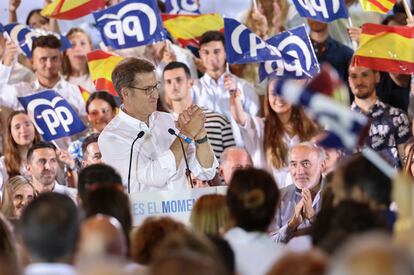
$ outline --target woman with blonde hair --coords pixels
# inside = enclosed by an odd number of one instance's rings
[[[292,181],[288,173],[287,162],[287,156],[289,148],[301,142],[308,141],[320,132],[320,128],[307,116],[301,106],[293,106],[281,97],[274,94],[274,88],[277,80],[270,80],[267,89],[267,95],[265,99],[265,118],[252,117],[243,111],[239,93],[234,91],[230,98],[230,109],[233,117],[240,127],[242,136],[247,150],[253,159],[254,166],[267,170],[272,173],[276,182],[280,188],[291,184]]]
[[[218,236],[223,235],[228,228],[229,224],[229,212],[226,203],[226,196],[219,194],[208,194],[200,197],[196,202],[191,212],[191,216],[190,220],[193,230],[199,233],[207,235]]]
[[[63,55],[63,73],[65,80],[75,85],[80,86],[84,88],[89,92],[95,92],[95,87],[90,77],[87,59],[86,54],[93,50],[91,39],[83,29],[76,27],[70,29],[66,35],[72,45],[72,47],[66,50]]]
[[[35,196],[35,190],[31,183],[30,183],[28,179],[22,176],[16,176],[9,179],[7,183],[3,187],[2,203],[0,210],[6,218],[11,219],[19,219],[21,215],[24,208],[32,201]]]

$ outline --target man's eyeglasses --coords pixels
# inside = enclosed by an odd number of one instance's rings
[[[146,96],[150,96],[151,95],[156,91],[158,91],[160,87],[160,83],[159,81],[153,86],[151,86],[146,88],[142,88],[131,86],[128,87],[131,88],[132,88],[144,91]]]

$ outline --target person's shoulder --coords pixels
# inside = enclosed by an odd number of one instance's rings
[[[290,184],[290,185],[284,187],[280,189],[280,195],[281,199],[286,196],[288,196],[288,195],[293,193],[294,191],[295,193],[296,186],[294,184]]]

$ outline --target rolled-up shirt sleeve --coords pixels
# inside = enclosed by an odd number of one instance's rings
[[[217,172],[217,169],[219,164],[216,157],[215,156],[213,152],[213,156],[214,158],[212,166],[210,167],[202,167],[196,157],[196,148],[194,145],[190,145],[187,151],[187,156],[189,156],[189,166],[192,173],[195,177],[201,180],[209,180],[213,179]]]

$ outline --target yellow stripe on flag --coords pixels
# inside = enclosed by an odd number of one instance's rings
[[[192,39],[196,38],[200,36],[207,31],[212,30],[220,30],[224,28],[224,22],[222,17],[218,14],[204,14],[206,15],[194,16],[178,16],[174,18],[168,19],[164,21],[164,26],[170,33],[174,38],[181,39]]]
[[[393,7],[395,4],[395,0],[360,0],[360,3],[363,10],[367,12],[375,12],[383,14],[387,14]]]
[[[42,15],[48,17],[58,19],[63,19],[70,20],[78,18],[86,15],[96,10],[105,7],[106,1],[104,0],[54,0],[53,2],[44,8],[41,12]]]
[[[111,82],[111,76],[112,72],[118,63],[124,59],[123,57],[114,55],[111,55],[106,57],[98,59],[90,60],[88,62],[89,69],[92,81],[93,80],[94,81],[99,78],[104,78]]]

